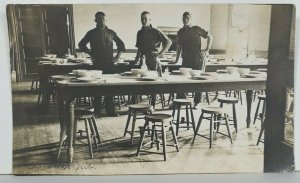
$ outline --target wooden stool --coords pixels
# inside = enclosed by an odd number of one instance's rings
[[[228,116],[223,110],[221,107],[204,107],[203,109],[202,107],[202,112],[198,122],[196,130],[194,136],[193,141],[193,143],[195,139],[197,135],[198,135],[207,139],[209,139],[209,144],[210,142],[209,148],[211,148],[212,144],[213,126],[213,124],[217,124],[217,128],[215,134],[218,133],[223,135],[229,137],[231,143],[232,145],[232,140],[228,122]],[[210,121],[210,131],[209,138],[205,136],[198,134],[202,120],[203,119],[211,120]],[[219,126],[220,126],[222,121],[224,121],[225,119],[225,124],[221,124],[226,126],[228,134],[228,135],[219,132]],[[204,117],[204,114],[209,114],[210,116],[208,117]],[[224,117],[221,116],[223,115]]]
[[[231,121],[233,121],[233,124],[236,132],[238,132],[237,123],[236,111],[235,104],[238,103],[238,99],[233,97],[222,97],[224,96],[218,98],[218,100],[219,104],[220,102],[220,107],[223,107],[223,104],[232,104],[232,119]],[[230,119],[228,120],[230,121]]]
[[[131,136],[131,144],[133,144],[133,139],[135,132],[135,127],[136,119],[144,119],[144,116],[147,114],[151,114],[153,110],[153,106],[149,104],[132,104],[134,105],[129,105],[129,112],[126,125],[125,127],[124,136],[125,137],[128,132]],[[128,131],[128,129],[130,122],[131,117],[133,117],[132,123],[132,127],[131,131]]]
[[[152,148],[154,143],[157,142],[157,149],[159,150],[160,143],[162,143],[163,147],[164,162],[167,158],[166,149],[167,144],[166,143],[166,132],[170,130],[171,130],[173,139],[175,144],[171,146],[175,146],[177,152],[179,152],[178,144],[176,135],[175,134],[172,123],[172,116],[167,114],[151,114],[145,116],[145,122],[144,126],[142,130],[142,134],[140,140],[136,156],[138,156],[142,146],[143,146],[143,143],[145,135],[146,128],[148,128],[152,130],[151,139],[150,143]],[[159,141],[157,132],[161,132],[162,140],[162,142]],[[154,140],[154,133],[156,137],[156,141],[155,142]],[[152,128],[150,128],[150,123],[152,123]],[[144,146],[148,144],[147,142]],[[161,129],[156,129],[159,128]]]
[[[241,90],[238,90],[234,91],[226,91],[225,93],[226,97],[231,97],[231,93],[233,92],[234,98],[238,98],[240,100],[241,106],[242,104],[242,91]]]
[[[190,127],[189,124],[192,124],[193,131],[195,131],[195,124],[193,112],[192,107],[192,103],[190,100],[186,99],[174,99],[173,102],[172,122],[176,125],[176,136],[178,136],[179,127],[182,128],[186,128],[189,130]],[[184,119],[180,117],[180,112],[181,106],[185,106],[186,108],[186,121],[183,121],[182,119]],[[176,108],[177,110],[177,120],[174,120],[175,114]],[[188,124],[186,125],[188,126],[181,126],[179,125],[184,123]],[[191,116],[191,123],[189,120],[189,112]],[[180,120],[181,118],[181,121]]]
[[[76,137],[77,129],[77,122],[80,120],[84,120],[85,126],[86,137],[87,137],[90,155],[91,160],[93,157],[92,145],[91,138],[92,138],[97,149],[98,147],[98,143],[102,143],[101,142],[100,139],[100,135],[97,127],[95,118],[93,112],[86,110],[75,110],[75,116],[74,137],[75,135]],[[58,160],[61,152],[61,148],[64,142],[67,138],[68,137],[62,135],[65,134],[67,128],[63,127],[61,134],[59,145],[59,147],[57,155],[57,158]],[[82,135],[83,130],[79,130],[80,135]],[[75,137],[74,138],[75,141]]]
[[[161,94],[153,95],[155,96],[155,100],[151,94],[149,97],[149,104],[152,104],[154,109],[155,109],[155,106],[157,104],[157,103],[161,103],[161,106],[163,110],[164,108],[165,107],[167,102],[163,93]],[[151,103],[154,103],[156,104],[154,105],[154,104]],[[154,99],[154,102],[153,101]]]
[[[253,125],[254,123],[255,125],[256,120],[259,115],[260,114],[258,114],[261,102],[262,101],[263,101],[263,105],[262,112],[260,118],[261,116],[261,125],[262,127],[264,116],[265,116],[266,100],[266,95],[258,95],[258,101],[259,99],[255,114],[254,119]]]

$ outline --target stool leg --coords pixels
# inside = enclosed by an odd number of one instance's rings
[[[255,114],[254,119],[253,125],[254,124],[255,124],[258,114],[258,113],[260,106],[261,100],[259,99],[258,103]]]
[[[131,133],[131,144],[133,144],[133,139],[135,131],[136,116],[136,111],[134,111],[133,114],[132,128]]]
[[[192,105],[189,105],[189,107],[191,115],[192,125],[194,133],[195,133],[195,122],[192,108]]]
[[[161,130],[162,134],[163,148],[164,161],[168,160],[167,159],[166,148],[166,133],[163,122],[162,124],[162,126]]]
[[[239,92],[239,93],[241,105],[243,104],[242,93],[241,89]]]
[[[229,124],[228,115],[224,113],[226,127],[227,129],[228,135],[230,139],[231,145],[232,143],[232,139],[230,131]]]
[[[31,84],[31,91],[33,91],[33,88],[35,81],[34,79]]]
[[[75,116],[74,130],[73,132],[74,136],[73,141],[73,145],[75,145],[76,141],[77,128],[77,124],[78,120]]]
[[[258,146],[260,141],[261,141],[262,134],[263,134],[265,126],[263,121],[263,123],[259,134],[259,136],[257,142],[256,146],[257,145]]]
[[[178,136],[179,129],[180,117],[180,112],[181,106],[178,106],[177,116],[176,129],[176,136]]]
[[[93,126],[92,122],[90,118],[87,119],[88,121],[91,132],[91,136],[94,142],[96,148],[98,148],[98,146],[96,136],[95,130]]]
[[[91,119],[95,130],[96,136],[96,137],[98,140],[99,145],[101,142],[100,138],[100,134],[96,123],[95,117],[92,117]]]
[[[202,112],[198,122],[197,127],[194,134],[194,137],[192,141],[193,143],[198,133],[202,120],[203,116],[203,112]]]
[[[151,146],[149,147],[153,148],[154,140],[154,133],[156,133],[155,130],[155,126],[152,122],[152,127],[151,140]],[[156,140],[157,138],[157,133],[156,135]]]
[[[233,110],[233,117],[234,125],[236,133],[238,132],[237,124],[236,111],[235,105],[233,102],[232,106]]]
[[[145,134],[145,130],[148,125],[149,125],[149,121],[145,121],[145,124],[144,125],[142,134],[140,140],[137,151],[136,156],[138,156],[142,146]]]
[[[210,102],[208,92],[204,92],[206,93],[206,99],[209,106],[210,104]]]
[[[209,148],[213,147],[212,146],[212,140],[213,126],[213,115],[211,115],[210,124],[210,132],[209,137],[210,135],[209,140]]]
[[[266,102],[264,99],[263,104],[262,112],[261,121],[261,127],[262,127],[264,119],[266,107]]]
[[[190,124],[189,118],[188,105],[184,106],[186,107],[186,118],[187,128],[189,131],[189,122]]]
[[[173,107],[172,112],[172,122],[174,120],[176,107],[174,104],[173,106],[172,109]]]
[[[173,138],[177,152],[179,152],[179,150],[177,138],[174,131],[172,121],[170,121],[170,128]]]
[[[128,126],[129,126],[132,113],[130,110],[129,112],[126,124],[124,133],[124,137],[125,137],[128,131]]]
[[[63,126],[60,133],[60,139],[58,148],[57,159],[58,160],[60,156],[62,145],[63,147],[63,143],[67,137],[66,132],[66,127],[64,124]]]
[[[85,119],[85,125],[87,137],[89,147],[90,157],[92,159],[93,159],[92,144],[91,143],[90,134],[88,126],[87,122],[88,123],[87,119]]]

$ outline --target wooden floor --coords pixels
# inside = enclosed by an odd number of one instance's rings
[[[263,172],[263,143],[256,147],[256,143],[260,128],[260,124],[259,120],[254,126],[252,123],[250,128],[246,128],[246,116],[245,93],[244,96],[243,105],[237,107],[239,132],[235,134],[233,126],[230,127],[233,137],[233,145],[231,145],[229,139],[219,135],[213,142],[213,146],[210,150],[208,140],[198,136],[192,145],[193,131],[191,130],[182,129],[179,133],[178,138],[180,152],[176,152],[175,147],[167,147],[167,161],[163,162],[163,155],[157,154],[142,152],[139,157],[135,156],[139,137],[135,137],[135,143],[131,146],[129,137],[123,137],[124,128],[127,116],[97,118],[97,124],[100,131],[102,143],[98,149],[94,149],[94,159],[90,159],[86,140],[77,140],[75,150],[74,163],[70,165],[66,164],[66,152],[63,148],[60,160],[56,161],[57,144],[60,130],[55,105],[51,105],[51,109],[49,113],[45,115],[36,113],[37,93],[30,91],[30,82],[13,84],[13,174],[53,174],[108,175],[133,174],[165,174],[188,173],[218,173],[241,172]],[[202,134],[208,134],[208,122],[203,122],[203,128],[198,131]],[[196,121],[198,121],[201,109],[195,110],[194,111]],[[252,113],[254,114],[257,103],[253,103]],[[78,129],[84,129],[83,123],[79,123]],[[164,110],[161,112],[171,114],[171,110]],[[168,141],[171,142],[171,135],[167,134]],[[219,105],[216,101],[210,105]],[[121,111],[128,110],[124,106]],[[143,121],[139,121],[139,126],[143,124]],[[201,106],[207,105],[204,101]],[[155,147],[152,151],[157,152]],[[227,109],[231,112],[231,107]],[[225,125],[224,128],[219,130],[225,130]]]

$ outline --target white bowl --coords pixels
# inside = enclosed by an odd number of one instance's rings
[[[92,77],[93,76],[93,72],[86,70],[78,70],[77,72],[79,77]]]
[[[133,75],[137,75],[140,74],[140,69],[131,69],[131,71]]]
[[[190,70],[189,72],[192,77],[195,76],[200,76],[202,72],[201,70]]]
[[[55,58],[50,58],[51,62],[54,63],[58,63],[58,60]]]
[[[57,58],[57,63],[62,64],[66,64],[68,60],[69,59],[60,58],[58,60]]]
[[[57,55],[55,54],[47,54],[43,55],[49,58],[56,58]]]
[[[239,73],[241,77],[250,73],[250,68],[238,68],[238,73]]]
[[[101,70],[91,70],[92,73],[93,71],[93,76],[97,78],[100,78],[102,75],[103,71]]]
[[[238,69],[238,67],[226,67],[226,70],[228,74],[232,74],[237,73]]]
[[[190,70],[193,70],[190,68],[179,68],[179,70],[182,74],[187,75],[188,75]]]
[[[140,72],[141,77],[158,77],[158,75],[157,71],[144,71]]]

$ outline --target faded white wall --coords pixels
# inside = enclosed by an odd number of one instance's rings
[[[215,49],[222,50],[226,50],[227,44],[228,35],[228,31],[229,17],[228,19],[229,11],[229,5],[227,4],[215,4],[211,5],[211,15],[210,13],[211,18],[211,22],[210,26],[211,32],[210,32],[213,37],[212,48]]]
[[[246,51],[255,50],[264,51],[268,50],[270,23],[271,9],[271,5],[249,5],[205,4],[95,4],[76,4],[73,6],[75,33],[75,42],[77,47],[78,43],[87,31],[95,27],[94,14],[98,11],[102,11],[106,13],[108,18],[107,24],[109,28],[113,29],[125,43],[127,49],[135,49],[136,36],[137,32],[141,27],[140,18],[140,13],[145,10],[151,12],[152,16],[152,23],[154,27],[161,26],[182,27],[182,13],[189,10],[193,15],[192,19],[193,25],[198,25],[209,31],[213,37],[212,49],[216,49],[227,50],[227,53],[232,55]],[[206,41],[203,41],[203,47],[206,47]]]
[[[271,5],[231,5],[230,8],[229,15],[231,20],[229,23],[229,29],[228,44],[227,49],[228,53],[232,55],[238,59],[244,59],[241,57],[245,57],[245,55],[253,50],[258,51],[268,51],[269,39],[270,29]]]
[[[95,28],[94,16],[97,11],[102,11],[106,13],[108,19],[107,26],[115,31],[118,35],[124,42],[127,49],[135,49],[136,36],[137,32],[141,27],[140,15],[142,11],[147,11],[151,12],[152,18],[152,23],[154,27],[161,26],[182,27],[182,14],[186,11],[190,11],[193,15],[193,24],[201,26],[209,31],[210,27],[210,5],[201,4],[115,4],[81,5],[78,4],[73,6],[74,16],[75,35],[75,39],[76,47],[78,47],[78,43],[88,30]]]
[[[198,25],[204,28],[209,31],[210,27],[210,5],[202,4],[114,4],[82,5],[78,4],[73,6],[74,21],[75,31],[75,39],[76,47],[78,47],[78,43],[87,31],[95,27],[94,16],[97,11],[102,11],[106,13],[108,19],[107,26],[115,31],[118,35],[124,42],[127,49],[135,49],[136,36],[137,32],[141,27],[140,16],[141,12],[145,10],[151,12],[152,16],[152,23],[154,27],[160,26],[181,27],[183,26],[182,21],[182,16],[183,12],[188,11],[192,12],[193,18],[193,24]]]

